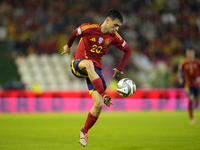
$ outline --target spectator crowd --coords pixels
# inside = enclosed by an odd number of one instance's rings
[[[35,53],[39,55],[46,54],[59,53],[62,51],[62,47],[66,44],[68,37],[73,30],[83,23],[89,22],[100,23],[104,20],[105,15],[107,11],[114,8],[120,11],[124,17],[124,22],[119,31],[119,34],[125,39],[132,49],[133,53],[124,71],[124,77],[128,77],[134,80],[139,88],[161,88],[178,87],[176,80],[175,74],[178,62],[184,57],[186,47],[193,47],[196,51],[196,56],[200,58],[200,0],[131,0],[127,1],[119,0],[102,0],[98,1],[90,0],[50,0],[46,1],[42,0],[0,0],[0,26],[6,27],[7,33],[8,49],[13,53],[15,57],[25,57],[30,54]],[[121,52],[117,53],[113,50],[116,47],[110,47],[108,54],[102,63],[104,69],[103,71],[108,81],[112,73],[108,71],[115,67],[121,56]]]

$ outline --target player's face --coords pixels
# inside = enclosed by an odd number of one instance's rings
[[[194,50],[190,49],[189,48],[186,52],[186,57],[191,60],[193,60],[195,56],[195,54]]]
[[[108,32],[112,34],[119,30],[119,27],[123,24],[117,19],[113,20],[110,18],[108,18],[107,23],[107,28]]]

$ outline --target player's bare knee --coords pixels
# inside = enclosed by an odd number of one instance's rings
[[[95,103],[94,106],[95,107],[98,109],[102,109],[104,105],[104,103],[102,102],[97,102],[99,103]]]
[[[89,70],[94,69],[94,65],[92,61],[90,60],[86,60],[85,62],[85,66],[87,70]]]

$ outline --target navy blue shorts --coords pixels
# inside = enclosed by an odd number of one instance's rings
[[[88,74],[83,72],[79,69],[78,64],[84,59],[73,59],[70,65],[72,73],[73,73],[73,75],[79,78],[86,78],[87,85],[89,90],[90,96],[91,94],[95,89],[92,84],[89,78],[88,79]],[[105,89],[106,91],[107,85],[106,87],[106,83],[102,75],[101,70],[97,69],[99,68],[94,67],[95,72],[98,74],[101,79]]]
[[[195,98],[196,97],[200,95],[200,89],[197,87],[191,87],[189,88],[190,94],[193,94]]]
[[[200,88],[196,87],[188,87],[190,88],[186,88],[186,91],[187,95],[194,95],[194,97],[196,97],[200,96]]]

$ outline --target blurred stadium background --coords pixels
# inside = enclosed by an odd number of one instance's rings
[[[132,79],[136,82],[138,88],[175,88],[180,87],[177,83],[175,75],[177,68],[177,64],[184,56],[186,47],[192,46],[197,51],[196,56],[200,57],[200,38],[199,34],[200,30],[200,0],[172,0],[168,1],[162,0],[132,0],[128,1],[116,0],[103,0],[99,1],[87,0],[66,0],[51,0],[47,1],[35,0],[0,0],[0,7],[0,64],[1,71],[0,76],[0,89],[26,89],[30,90],[34,89],[41,90],[74,90],[87,88],[84,81],[79,81],[70,74],[69,65],[73,53],[69,56],[60,56],[63,45],[65,45],[72,30],[76,28],[81,24],[87,22],[102,22],[107,11],[113,8],[117,9],[124,15],[124,22],[119,31],[120,35],[128,42],[132,49],[133,53],[124,71],[124,75],[119,78],[128,77]],[[111,80],[112,72],[112,68],[116,67],[121,57],[120,51],[116,51],[116,47],[111,47],[102,61],[103,68],[103,73],[110,89],[113,89],[113,80]],[[73,45],[73,52],[75,52],[78,40]]]
[[[110,47],[107,54],[102,60],[103,72],[110,93],[113,99],[114,105],[109,108],[104,106],[101,118],[90,132],[90,141],[87,148],[92,150],[97,149],[142,149],[169,150],[173,149],[180,150],[199,150],[199,110],[194,115],[198,122],[192,126],[188,125],[189,119],[187,112],[187,99],[182,86],[177,83],[176,74],[178,62],[184,58],[186,47],[193,47],[196,51],[196,57],[200,59],[200,0],[97,0],[0,0],[0,123],[0,149],[4,150],[13,149],[74,149],[80,149],[77,133],[84,123],[87,113],[93,104],[87,90],[85,80],[75,78],[70,71],[70,63],[78,43],[78,39],[74,42],[71,55],[60,56],[63,47],[66,43],[71,32],[81,24],[87,22],[101,23],[107,11],[114,8],[120,11],[124,17],[124,23],[120,28],[119,33],[127,42],[132,49],[133,53],[126,66],[123,75],[118,78],[112,79],[112,69],[117,66],[123,54],[115,47]],[[134,80],[137,86],[137,91],[131,98],[121,98],[115,91],[117,81],[125,77]],[[66,115],[58,112],[66,112]]]

